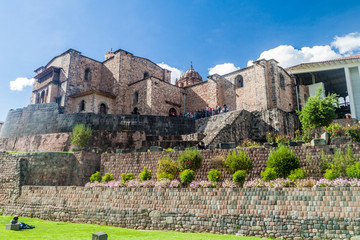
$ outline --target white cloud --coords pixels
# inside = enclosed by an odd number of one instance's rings
[[[359,51],[360,49],[360,33],[356,32],[352,33],[350,33],[342,37],[336,36],[335,36],[334,40],[331,44],[331,46],[338,49],[341,54],[347,54],[351,55],[355,52],[353,51]]]
[[[209,71],[209,75],[212,75],[216,73],[220,75],[223,75],[237,70],[241,68],[237,67],[234,67],[236,66],[232,63],[226,63],[222,64],[219,64],[213,67],[208,69]]]
[[[253,63],[254,65],[253,60],[249,60],[247,64],[248,67],[253,65]]]
[[[22,91],[24,87],[31,86],[32,86],[34,82],[34,78],[29,79],[25,77],[19,77],[15,79],[17,80],[11,81],[10,82],[10,90],[15,91]]]
[[[308,62],[322,61],[336,58],[341,56],[331,49],[330,45],[323,46],[303,47],[299,50],[290,45],[281,45],[277,47],[266,51],[261,53],[259,59],[274,59],[279,62],[279,65],[285,68],[296,65],[301,63]]]
[[[303,63],[310,62],[324,61],[341,57],[345,55],[350,55],[354,54],[360,50],[360,33],[354,32],[341,37],[337,36],[334,37],[334,41],[328,45],[317,46],[307,47],[302,47],[301,49],[297,49],[290,45],[281,45],[263,52],[259,55],[261,56],[257,59],[274,59],[279,62],[279,65],[285,68]],[[247,66],[251,66],[251,61],[249,61]]]
[[[182,71],[176,68],[172,67],[168,65],[163,62],[158,64],[157,65],[163,68],[171,71],[171,83],[174,84],[175,84],[176,79],[179,79],[182,74]]]

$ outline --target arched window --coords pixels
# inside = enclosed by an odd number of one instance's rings
[[[85,81],[91,81],[92,79],[92,73],[90,69],[88,67],[85,71],[85,78],[84,76]]]
[[[41,92],[40,103],[45,103],[45,91],[43,91]]]
[[[177,115],[176,110],[174,108],[170,108],[169,112],[169,116],[174,117],[178,116]]]
[[[102,114],[107,114],[107,107],[103,102],[101,105],[100,103],[99,113]]]
[[[144,79],[149,77],[150,76],[148,72],[146,70],[143,75],[143,77]]]
[[[241,75],[237,75],[235,78],[235,83],[237,88],[242,88],[244,85],[243,81],[243,77]]]
[[[137,91],[135,91],[133,97],[133,104],[137,104],[139,101],[139,92]]]
[[[39,104],[40,102],[40,93],[37,93],[36,96],[36,102],[34,103]]]
[[[85,102],[83,99],[80,103],[79,110],[80,111],[78,112],[85,111]]]
[[[285,79],[283,75],[281,73],[279,77],[280,77],[280,87],[283,89],[285,89]]]

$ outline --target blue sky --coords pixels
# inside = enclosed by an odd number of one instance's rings
[[[27,106],[31,95],[32,86],[23,86],[27,79],[31,79],[34,75],[33,70],[44,65],[54,57],[71,48],[78,50],[84,55],[99,60],[104,60],[104,53],[111,49],[115,50],[120,48],[149,59],[156,63],[163,63],[174,68],[178,74],[188,69],[191,61],[195,69],[202,75],[203,79],[214,71],[220,73],[246,67],[249,61],[263,57],[276,59],[285,67],[307,61],[315,61],[359,53],[360,46],[360,2],[356,0],[352,1],[267,1],[253,0],[249,1],[173,0],[160,1],[152,0],[133,0],[129,1],[111,0],[90,0],[32,1],[0,0],[0,107],[0,121],[4,121],[9,109]],[[12,91],[9,83],[21,77],[25,79],[15,81]]]

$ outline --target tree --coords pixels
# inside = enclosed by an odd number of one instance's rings
[[[76,124],[73,128],[73,130],[70,136],[71,144],[73,144],[75,146],[80,148],[85,147],[89,140],[91,139],[92,135],[92,130],[90,126],[86,126],[83,124]]]
[[[319,88],[316,95],[309,98],[302,111],[298,112],[300,121],[302,125],[303,129],[311,128],[315,128],[323,126],[328,126],[333,120],[337,118],[337,114],[335,113],[335,109],[339,107],[338,95],[334,94],[330,94],[323,98],[321,96],[322,90]]]

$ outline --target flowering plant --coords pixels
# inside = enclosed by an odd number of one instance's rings
[[[216,182],[207,181],[203,180],[204,181],[192,181],[190,184],[190,188],[215,188],[216,186]]]
[[[237,184],[230,180],[226,180],[222,183],[221,187],[224,188],[235,188],[239,186]]]

